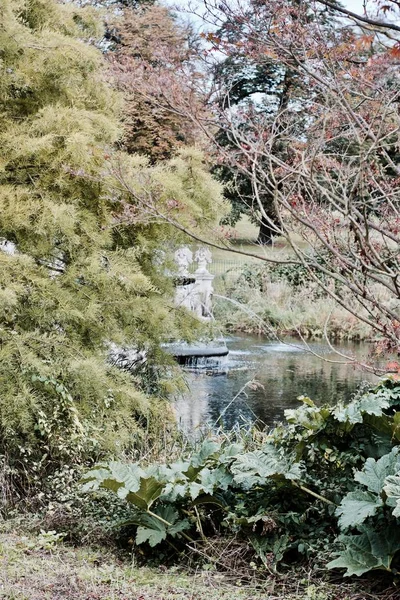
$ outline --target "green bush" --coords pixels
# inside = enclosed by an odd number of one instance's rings
[[[400,414],[396,411],[400,387],[392,378],[386,378],[375,389],[358,396],[348,405],[318,407],[308,398],[302,398],[303,404],[299,409],[285,411],[287,423],[262,436],[262,441],[250,450],[242,443],[228,439],[206,439],[197,451],[175,463],[149,465],[114,462],[100,465],[84,477],[84,491],[111,490],[131,507],[128,522],[136,528],[136,543],[154,546],[173,538],[173,545],[191,542],[212,535],[235,535],[250,541],[261,560],[267,565],[271,552],[275,557],[275,562],[297,559],[319,553],[328,545],[330,556],[336,549],[334,539],[342,527],[359,528],[354,544],[367,534],[364,521],[369,518],[379,519],[379,511],[392,511],[393,528],[398,527],[397,487],[400,473],[396,447],[400,439],[399,430]],[[373,561],[365,552],[365,563],[356,570],[346,564],[343,552],[330,566],[348,567],[348,573],[360,573],[375,568],[392,569],[392,562],[380,555]],[[375,464],[382,469],[381,488],[357,492],[359,482],[364,483],[363,474]],[[347,510],[355,499],[365,505],[354,507],[358,521]],[[381,540],[380,526],[372,524],[373,531]],[[339,538],[339,543],[350,543],[348,536]],[[390,490],[388,501],[382,498]],[[388,463],[390,470],[382,468]]]

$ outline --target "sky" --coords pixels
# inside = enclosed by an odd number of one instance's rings
[[[203,0],[163,0],[162,3],[173,8],[187,10],[189,6],[198,6],[201,13],[201,8],[203,4]],[[363,4],[364,0],[341,0],[343,5],[351,11],[359,14],[363,14]],[[190,21],[191,20],[195,22],[198,20],[200,26],[200,20],[196,19],[192,14]]]

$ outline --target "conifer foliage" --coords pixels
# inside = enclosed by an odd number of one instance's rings
[[[134,443],[141,430],[139,420],[147,424],[163,405],[143,395],[130,374],[108,364],[107,359],[111,343],[145,349],[150,356],[161,340],[177,332],[180,322],[179,312],[172,309],[170,283],[152,267],[150,252],[163,236],[171,237],[171,231],[162,233],[162,225],[141,223],[137,211],[135,224],[122,231],[123,219],[117,218],[127,207],[120,199],[107,166],[121,132],[119,121],[121,100],[106,81],[102,53],[89,43],[101,36],[93,8],[79,9],[69,3],[62,5],[53,0],[0,0],[0,120],[0,455],[17,466],[27,461],[54,466],[83,458],[101,456],[106,451],[120,451]],[[168,178],[165,171],[153,186],[160,194]],[[215,185],[205,173],[201,185],[219,194]],[[187,194],[191,192],[189,166],[184,175]],[[218,197],[202,194],[218,206]],[[147,175],[151,179],[150,168],[142,165]],[[214,213],[209,210],[208,227]],[[162,199],[168,202],[168,188]]]

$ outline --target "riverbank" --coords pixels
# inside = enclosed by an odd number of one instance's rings
[[[215,279],[214,316],[219,325],[229,332],[261,333],[265,335],[279,336],[292,335],[309,339],[320,339],[327,336],[330,340],[350,341],[369,341],[375,337],[371,327],[339,305],[330,297],[322,296],[317,285],[308,283],[293,285],[282,277],[269,273],[268,268],[262,269],[253,265],[248,265],[239,270],[235,269]],[[363,315],[361,307],[357,314]]]
[[[238,332],[285,336],[289,335],[319,340],[323,337],[338,341],[369,341],[375,338],[375,334],[369,325],[362,321],[361,316],[369,317],[365,310],[354,298],[345,287],[337,285],[327,277],[321,276],[325,287],[332,290],[348,306],[354,310],[354,314],[343,308],[326,293],[310,276],[305,268],[300,265],[280,264],[267,261],[282,260],[294,257],[284,240],[276,238],[272,246],[259,246],[256,242],[258,229],[245,218],[238,223],[233,231],[232,245],[235,249],[256,254],[267,259],[262,261],[252,257],[214,250],[211,272],[215,275],[213,309],[217,323],[230,333]],[[375,297],[384,303],[390,303],[387,290],[381,286],[376,285],[371,288]]]
[[[324,580],[310,569],[299,569],[289,574],[272,573],[258,580],[256,574],[246,582],[236,577],[234,572],[219,572],[211,569],[199,568],[185,571],[175,568],[147,568],[135,566],[134,557],[119,556],[106,548],[93,548],[85,546],[76,548],[52,540],[51,535],[29,535],[21,535],[8,527],[8,531],[0,534],[0,598],[7,600],[222,600],[364,600],[386,600],[397,598],[395,589],[386,587],[380,580],[369,579],[346,582]]]

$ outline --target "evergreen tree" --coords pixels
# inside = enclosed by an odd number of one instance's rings
[[[201,157],[188,153],[155,171],[142,159],[115,155],[113,147],[121,135],[119,116],[123,102],[106,81],[102,53],[86,42],[101,37],[93,8],[79,9],[70,4],[60,5],[54,0],[0,0],[0,61],[2,72],[0,83],[0,239],[0,453],[16,466],[29,457],[30,463],[57,467],[61,462],[97,457],[107,451],[122,452],[140,437],[143,423],[165,422],[166,406],[146,396],[131,373],[114,368],[107,360],[111,343],[147,351],[149,365],[153,356],[160,359],[159,342],[175,336],[188,334],[194,323],[188,316],[172,307],[172,283],[159,273],[152,259],[154,249],[175,237],[171,227],[140,213],[140,206],[133,206],[131,196],[124,199],[110,164],[125,164],[130,174],[130,182],[141,194],[147,185],[163,207],[174,194],[179,198],[181,216],[209,230],[223,206],[219,189],[202,167]],[[135,218],[124,224],[128,205]]]

